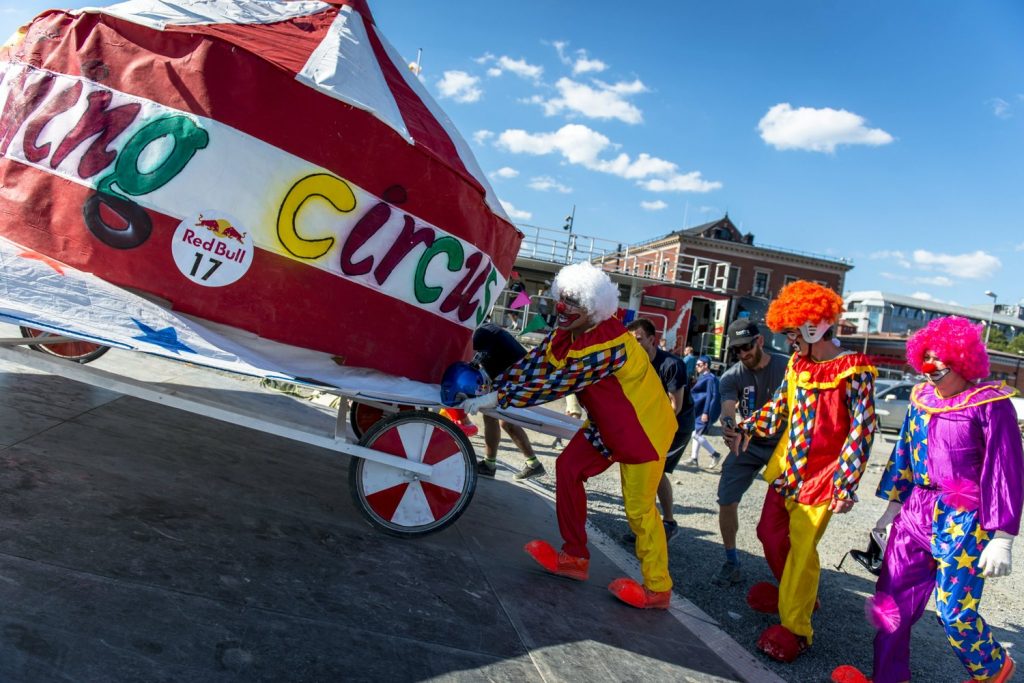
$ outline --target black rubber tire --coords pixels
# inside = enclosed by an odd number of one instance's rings
[[[442,530],[456,521],[469,504],[474,494],[477,480],[475,451],[469,440],[454,423],[434,413],[424,410],[411,410],[390,415],[375,423],[359,441],[359,445],[402,457],[408,457],[398,438],[397,428],[407,424],[431,430],[429,445],[436,451],[412,454],[415,460],[422,462],[425,456],[437,468],[430,480],[422,480],[399,469],[356,457],[351,458],[349,473],[349,487],[355,505],[371,525],[389,535],[405,538],[413,538]]]
[[[100,357],[108,351],[110,347],[86,341],[74,341],[49,344],[28,344],[30,349],[82,364],[88,363]],[[19,326],[22,337],[30,339],[43,339],[51,334],[37,329],[24,326]]]

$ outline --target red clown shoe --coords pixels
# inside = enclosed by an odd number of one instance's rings
[[[449,407],[440,409],[440,414],[454,422],[467,437],[472,437],[478,434],[478,428],[463,410]]]
[[[871,679],[869,678],[858,669],[850,665],[841,665],[834,670],[831,675],[831,681],[834,683],[871,683]]]
[[[669,609],[672,591],[652,591],[630,578],[624,578],[615,579],[608,587],[609,591],[620,600],[634,607],[641,609]]]
[[[768,582],[758,582],[751,586],[748,592],[746,600],[749,607],[755,611],[770,614],[778,614],[779,591],[778,586]]]
[[[985,681],[989,683],[1005,683],[1011,679],[1015,670],[1015,664],[1009,655],[1004,655],[1004,663],[1000,670],[994,675]],[[969,679],[969,683],[973,683],[973,679]]]
[[[806,638],[793,633],[783,626],[774,624],[762,633],[757,644],[758,649],[771,658],[784,663],[789,663],[793,661],[810,647]]]
[[[524,546],[524,550],[539,564],[550,573],[580,581],[587,581],[589,574],[589,559],[571,556],[563,551],[557,551],[548,542],[541,540],[532,540]]]

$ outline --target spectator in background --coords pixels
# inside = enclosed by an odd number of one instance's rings
[[[545,469],[536,456],[525,430],[521,426],[484,414],[483,419],[484,425],[485,457],[477,465],[478,475],[494,478],[496,470],[497,454],[502,429],[527,459],[521,470],[514,475],[516,479],[525,479],[546,474]],[[485,323],[473,333],[473,348],[477,353],[474,361],[481,366],[490,378],[500,378],[507,369],[527,354],[526,350],[509,332],[492,323]]]
[[[694,354],[694,350],[692,346],[685,346],[682,358],[687,370],[687,376],[691,384],[695,381],[697,376],[696,367],[697,358]]]
[[[692,454],[689,464],[699,467],[699,455],[702,448],[710,452],[712,460],[711,467],[716,467],[720,460],[720,455],[711,445],[706,438],[706,434],[712,425],[718,420],[721,410],[721,398],[719,388],[719,380],[710,370],[710,357],[703,355],[696,360],[696,367],[697,377],[692,390],[692,394],[696,419],[693,437],[693,445]]]
[[[785,377],[788,360],[785,355],[769,353],[764,347],[764,338],[758,326],[748,319],[738,319],[729,326],[727,333],[727,347],[739,359],[720,378],[723,434],[727,444],[733,444],[736,436],[735,425],[751,416],[771,399]],[[746,444],[731,448],[724,461],[718,487],[719,521],[726,561],[712,580],[716,585],[725,586],[739,583],[742,578],[736,543],[739,526],[738,506],[743,496],[770,458],[782,435],[780,433],[770,437],[754,437]]]

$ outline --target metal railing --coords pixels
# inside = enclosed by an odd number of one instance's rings
[[[638,248],[604,239],[526,224],[516,224],[525,234],[519,250],[519,257],[528,258],[559,264],[567,264],[588,261],[607,271],[656,281],[721,292],[727,291],[731,264],[725,261],[689,255],[684,252],[675,257],[676,267],[662,274],[663,256],[646,248]]]

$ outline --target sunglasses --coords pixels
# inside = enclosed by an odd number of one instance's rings
[[[731,347],[734,352],[739,353],[744,353],[748,352],[754,348],[756,344],[756,339],[751,341],[743,344],[738,345],[734,345]]]

